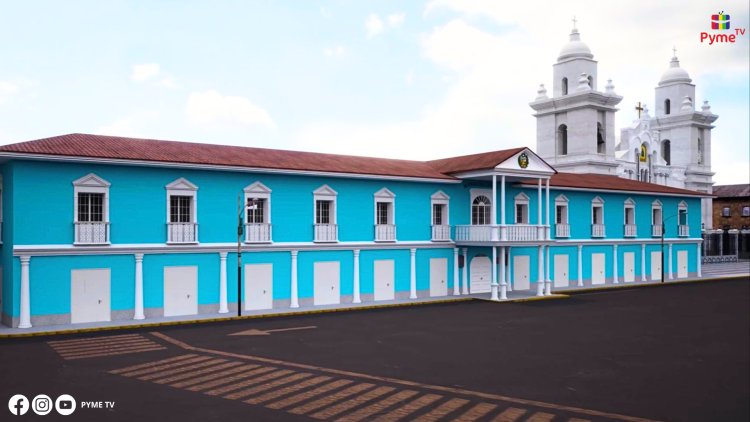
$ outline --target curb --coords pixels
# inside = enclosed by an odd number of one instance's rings
[[[612,284],[600,287],[593,287],[577,288],[565,290],[563,292],[571,295],[605,291],[615,291],[620,289],[625,290],[630,290],[640,288],[650,288],[672,286],[688,284],[694,284],[710,282],[725,281],[748,279],[750,275],[733,275],[729,276],[720,276],[711,278],[707,278],[672,281],[660,282],[640,282],[626,283],[622,282],[617,285],[612,285]]]
[[[541,296],[535,296],[523,298],[514,299],[498,300],[496,301],[491,299],[483,298],[473,298],[476,300],[488,302],[501,304],[506,303],[516,303],[531,302],[548,300],[563,299],[569,298],[570,296],[566,294],[561,294],[557,293],[549,295]]]

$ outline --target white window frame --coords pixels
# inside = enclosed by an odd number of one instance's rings
[[[724,217],[731,217],[731,207],[729,206],[724,206],[722,207],[721,216]]]
[[[316,215],[316,207],[318,201],[328,201],[332,202],[332,209],[329,215],[330,222],[328,224],[337,225],[337,192],[326,184],[313,191],[313,208],[312,212],[313,224],[323,224],[317,222]]]
[[[102,223],[107,224],[107,240],[106,244],[110,244],[111,240],[109,236],[109,225],[110,221],[109,210],[109,192],[111,184],[104,179],[93,173],[90,173],[74,181],[73,180],[74,192],[74,198],[73,217],[74,225],[79,222],[78,217],[79,193],[94,193],[103,194],[102,214],[103,218]],[[74,238],[74,242],[78,243],[80,239]]]
[[[521,192],[514,197],[514,207],[513,211],[514,215],[514,224],[529,224],[530,218],[530,214],[529,197],[525,193]],[[518,205],[525,206],[525,215],[521,217],[524,221],[518,221]]]
[[[555,224],[569,224],[569,200],[565,195],[561,194],[555,198]],[[564,207],[565,211],[564,212],[564,221],[558,222],[557,219],[557,207]]]
[[[605,225],[604,207],[605,201],[601,197],[597,196],[591,201],[591,224],[596,224]],[[601,222],[597,223],[595,220],[595,208],[601,207]]]
[[[378,208],[378,203],[384,203],[389,204],[388,210],[387,221],[387,225],[396,225],[395,214],[395,199],[396,195],[391,191],[385,187],[377,191],[374,195],[374,224],[378,226],[378,214],[377,216]]]
[[[678,226],[681,225],[688,226],[689,224],[688,208],[688,204],[684,201],[680,201],[678,205],[677,216],[678,221],[677,222]],[[680,221],[680,216],[682,212],[683,210],[685,214],[685,221],[683,225]]]
[[[659,225],[663,224],[664,215],[663,214],[663,206],[662,202],[658,200],[654,200],[652,203],[652,208],[651,217],[652,225]],[[659,210],[660,221],[657,223],[654,219],[654,210]]]
[[[435,225],[434,222],[434,211],[435,205],[439,205],[443,207],[442,222],[441,226],[449,226],[450,222],[449,211],[450,197],[441,190],[440,190],[431,195],[431,201],[430,210],[431,214],[430,221],[431,225]]]
[[[624,207],[623,224],[627,224],[634,225],[636,224],[636,202],[631,198],[629,198],[624,201]],[[627,211],[628,209],[632,209],[633,222],[629,223],[628,224],[627,217]]]
[[[741,217],[750,217],[750,206],[748,205],[741,205],[740,214]],[[2,222],[1,211],[0,213],[0,223]],[[1,205],[1,195],[0,197],[0,207]]]
[[[171,196],[186,196],[191,198],[191,214],[189,223],[194,224],[195,226],[195,238],[194,243],[199,243],[198,232],[198,205],[197,201],[198,187],[185,178],[181,177],[165,186],[166,192],[166,222],[168,226],[171,222],[170,204],[171,204]]]
[[[482,196],[486,197],[490,201],[489,205],[490,209],[489,221],[485,224],[475,224],[478,225],[491,225],[493,220],[492,219],[493,206],[492,191],[485,189],[472,189],[470,190],[469,215],[469,221],[471,225],[475,225],[473,222],[473,203],[477,197]]]
[[[271,189],[269,188],[259,181],[257,181],[244,188],[244,201],[243,205],[244,209],[243,218],[245,224],[249,224],[247,217],[247,207],[248,201],[252,198],[262,199],[265,200],[265,205],[262,224],[271,224]]]

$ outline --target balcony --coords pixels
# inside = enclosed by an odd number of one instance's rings
[[[483,242],[512,241],[535,241],[546,240],[546,227],[537,225],[525,225],[518,224],[504,226],[494,225],[462,225],[456,226],[456,231],[455,235],[456,241]]]
[[[314,224],[314,242],[338,242],[337,224]]]
[[[263,223],[252,223],[250,224],[246,224],[246,228],[245,232],[246,236],[245,243],[272,243],[272,237],[271,224]]]
[[[432,241],[451,241],[451,227],[448,225],[432,225]]]
[[[570,236],[570,225],[568,224],[556,224],[555,227],[555,232],[556,238],[569,238]]]
[[[660,224],[653,224],[652,227],[652,237],[661,237],[662,235],[662,225]]]
[[[689,226],[687,225],[679,225],[678,228],[678,236],[681,237],[689,237]]]
[[[375,224],[375,242],[389,242],[396,241],[396,226],[391,224]]]
[[[517,224],[505,226],[507,239],[509,241],[522,241],[543,240],[544,234],[543,227],[535,225],[526,225]],[[542,231],[538,229],[542,227]]]
[[[198,225],[195,223],[167,223],[168,237],[167,243],[183,244],[186,243],[197,243],[198,235]]]
[[[637,235],[637,225],[633,224],[625,224],[624,227],[624,236],[627,237],[636,237]]]
[[[86,245],[105,244],[109,244],[109,223],[103,222],[75,222],[75,244]]]
[[[591,225],[592,231],[591,237],[594,238],[604,238],[605,236],[605,225],[603,224],[593,224]]]

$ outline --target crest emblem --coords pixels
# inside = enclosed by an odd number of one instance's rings
[[[518,157],[518,162],[519,166],[523,169],[527,168],[529,164],[529,159],[526,153],[521,153]]]

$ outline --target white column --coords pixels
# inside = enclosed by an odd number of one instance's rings
[[[613,275],[613,283],[615,284],[619,284],[618,273],[618,255],[617,244],[613,244],[613,268],[614,266]]]
[[[583,280],[582,275],[583,271],[582,266],[582,244],[578,244],[577,260],[578,286],[579,287],[583,287]]]
[[[492,245],[492,261],[491,266],[492,270],[491,293],[491,300],[495,301],[499,300],[498,295],[497,269],[497,247]]]
[[[220,252],[220,298],[219,313],[228,313],[227,284],[227,252]]]
[[[642,283],[647,281],[646,274],[646,244],[642,244],[641,265],[641,279]]]
[[[453,278],[454,282],[453,283],[453,295],[456,296],[460,295],[459,280],[459,249],[454,247],[454,265]]]
[[[135,260],[135,289],[134,320],[141,320],[145,319],[144,310],[143,281],[143,262],[144,254],[134,254]]]
[[[491,241],[498,241],[500,237],[498,236],[497,221],[497,208],[496,204],[497,200],[497,176],[493,173],[492,180],[492,189],[491,212],[491,221],[492,229]]]
[[[357,304],[361,303],[360,290],[360,273],[359,266],[360,250],[356,248],[353,252],[353,303]]]
[[[511,292],[513,291],[510,266],[511,268],[511,251],[512,249],[509,245],[507,248],[508,261],[506,263],[506,282],[508,286],[508,291]]]
[[[550,207],[550,189],[549,184],[550,182],[548,178],[546,181],[546,205],[545,230],[546,234],[545,238],[550,241],[551,236]]]
[[[31,256],[20,256],[21,270],[20,306],[20,316],[18,328],[31,328],[32,326],[30,319],[30,277],[29,272],[30,260]]]
[[[500,202],[501,205],[500,210],[500,224],[501,228],[500,229],[501,233],[500,240],[503,241],[507,240],[507,236],[505,226],[506,215],[505,206],[506,199],[505,196],[505,181],[506,179],[504,175],[501,178],[501,192],[500,197],[501,195]]]
[[[540,177],[538,180],[538,208],[537,231],[537,236],[538,240],[544,240],[544,230],[542,218],[543,215],[542,210],[543,203],[542,202],[542,180]]]
[[[468,276],[468,266],[469,262],[468,257],[468,250],[467,248],[463,248],[464,264],[462,273],[463,283],[463,289],[462,293],[465,295],[469,295],[468,281],[469,283]]]
[[[551,295],[551,285],[552,285],[550,277],[550,248],[548,245],[545,249],[545,295]]]
[[[543,296],[544,294],[544,246],[539,245],[538,250],[538,263],[537,286],[537,296]]]
[[[702,250],[702,246],[700,242],[696,244],[697,250],[697,277],[702,277],[702,258],[701,254]]]
[[[668,270],[668,279],[673,279],[672,264],[672,243],[668,243],[668,255],[666,260],[665,261],[665,265],[667,266]]]
[[[500,262],[499,268],[500,284],[500,300],[507,300],[507,284],[505,275],[506,275],[505,251],[505,247],[500,247],[500,258],[499,256]]]
[[[416,284],[416,248],[411,248],[410,251],[410,299],[417,299]]]
[[[292,250],[291,253],[291,301],[290,308],[299,308],[298,295],[298,273],[297,264],[298,250]]]

